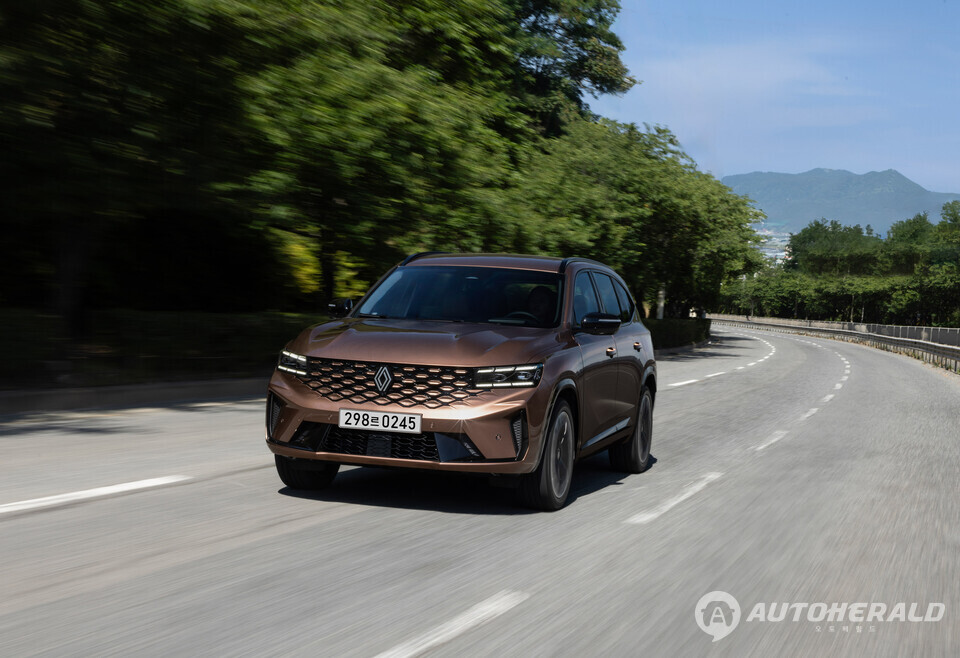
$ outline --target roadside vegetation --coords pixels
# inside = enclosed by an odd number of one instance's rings
[[[330,297],[358,295],[405,254],[422,250],[497,251],[593,257],[617,267],[649,309],[664,290],[668,318],[719,303],[721,282],[760,267],[749,224],[759,217],[747,201],[696,168],[666,127],[619,124],[592,114],[588,102],[597,95],[624,92],[636,84],[621,60],[622,44],[610,28],[620,6],[615,0],[424,0],[341,2],[330,0],[45,0],[7,3],[0,10],[0,187],[3,204],[0,249],[0,307],[35,317],[28,325],[56,328],[57,336],[45,340],[49,363],[70,363],[109,331],[107,311],[211,313],[204,322],[233,324],[234,313],[299,312],[321,320]],[[142,329],[161,338],[168,329],[160,322]]]
[[[845,226],[835,221],[817,220],[790,238],[788,261],[779,265],[770,265],[755,274],[726,282],[722,288],[720,311],[761,316],[903,325],[960,326],[960,200],[944,204],[939,223],[933,223],[925,212],[895,223],[884,238],[875,234],[869,227]]]

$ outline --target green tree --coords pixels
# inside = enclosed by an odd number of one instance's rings
[[[442,73],[408,61],[409,57],[390,58],[399,49],[410,54],[420,50],[408,44],[409,12],[396,15],[385,5],[370,3],[345,7],[310,2],[311,20],[302,20],[299,6],[290,20],[282,21],[287,38],[303,44],[302,54],[247,80],[249,115],[274,150],[265,167],[250,179],[251,188],[264,199],[265,222],[316,238],[325,298],[335,295],[339,253],[358,255],[365,265],[360,275],[369,280],[405,252],[425,248],[479,250],[497,221],[497,191],[509,177],[511,143],[495,130],[495,124],[513,120],[504,95],[488,86],[445,81]],[[499,15],[491,8],[486,19],[492,21]]]
[[[558,136],[568,122],[584,114],[588,108],[583,96],[625,92],[636,83],[619,57],[625,46],[611,28],[620,8],[618,0],[507,0],[513,12],[519,46],[515,77],[520,104],[547,136]]]
[[[891,226],[882,249],[882,266],[884,271],[894,274],[912,274],[919,268],[928,264],[935,237],[935,227],[929,222],[927,213],[920,213],[909,219],[896,222]]]
[[[704,308],[716,302],[723,279],[760,267],[760,254],[750,246],[756,240],[748,224],[758,217],[745,198],[737,196],[710,176],[700,172],[679,147],[674,136],[662,127],[640,131],[636,126],[607,121],[571,121],[564,136],[548,141],[543,152],[532,158],[516,194],[522,215],[531,219],[535,231],[529,235],[536,250],[582,255],[605,261],[621,271],[639,298],[649,302],[662,287],[667,293],[671,315],[685,315],[690,308]]]
[[[6,147],[0,155],[0,190],[5,202],[5,233],[15,244],[32,245],[22,254],[4,247],[3,295],[10,303],[31,303],[30,297],[47,299],[68,321],[75,334],[82,330],[83,309],[92,304],[141,302],[153,300],[152,290],[137,287],[146,281],[165,282],[171,293],[178,274],[189,270],[193,278],[193,296],[180,295],[180,305],[218,288],[222,300],[232,295],[213,274],[229,271],[233,265],[228,246],[252,240],[242,234],[242,213],[219,195],[218,185],[242,180],[251,163],[250,146],[256,139],[243,115],[235,79],[258,64],[242,24],[248,12],[244,5],[173,0],[83,2],[76,0],[6,3],[0,11],[0,132]],[[159,273],[146,266],[152,236],[210,221],[219,239],[195,250],[197,263],[188,256],[192,242],[181,232],[177,254],[187,262],[176,263],[167,252],[152,262],[167,271]],[[248,259],[243,270],[235,272],[234,283],[247,283],[246,274],[261,271]],[[129,236],[146,237],[147,243],[122,241]],[[107,270],[108,264],[136,269]],[[25,271],[37,280],[23,281]]]

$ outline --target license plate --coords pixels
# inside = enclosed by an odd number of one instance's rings
[[[395,432],[416,434],[421,433],[421,414],[412,414],[389,412],[353,410],[345,409],[339,409],[339,428]]]

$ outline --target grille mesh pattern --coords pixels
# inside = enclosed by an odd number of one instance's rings
[[[475,388],[473,369],[441,366],[406,365],[314,358],[309,358],[306,365],[306,375],[296,375],[299,380],[319,395],[332,401],[347,401],[355,403],[372,402],[379,405],[395,404],[404,407],[423,406],[432,409],[450,405],[487,392],[491,389]],[[391,377],[388,385],[382,392],[378,386],[378,372],[384,366]],[[384,373],[380,373],[380,384],[385,380]]]
[[[332,427],[321,444],[320,451],[352,455],[362,455],[431,461],[440,461],[435,439],[430,434],[376,433]]]

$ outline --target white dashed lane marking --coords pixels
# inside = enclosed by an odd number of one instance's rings
[[[811,408],[811,409],[807,411],[804,415],[800,417],[799,421],[803,421],[809,418],[815,414],[819,411],[819,408]]]
[[[678,495],[661,503],[650,511],[640,513],[628,519],[625,523],[632,524],[646,524],[658,518],[665,513],[696,494],[703,489],[710,483],[722,476],[722,473],[714,472],[707,474],[697,482],[689,485]]]
[[[529,598],[529,593],[505,590],[479,603],[463,613],[427,632],[378,655],[377,658],[403,658],[416,656],[447,642],[473,628],[481,625],[507,612]]]
[[[759,451],[764,449],[775,443],[780,440],[787,435],[787,431],[781,430],[780,431],[774,432],[768,440],[762,444],[759,445],[754,448],[755,451]]]
[[[31,510],[67,504],[74,502],[167,485],[192,479],[188,476],[174,475],[85,490],[33,499],[0,505],[0,514]]]
[[[760,337],[737,333],[729,331],[729,335],[743,336],[763,343],[769,348],[769,352],[761,358],[744,366],[739,366],[733,369],[733,371],[743,370],[747,367],[756,365],[770,359],[776,352],[776,347],[766,340]],[[700,382],[709,379],[727,374],[732,371],[722,371],[703,376],[702,378],[683,381],[671,384],[667,384],[668,387],[678,387]]]

